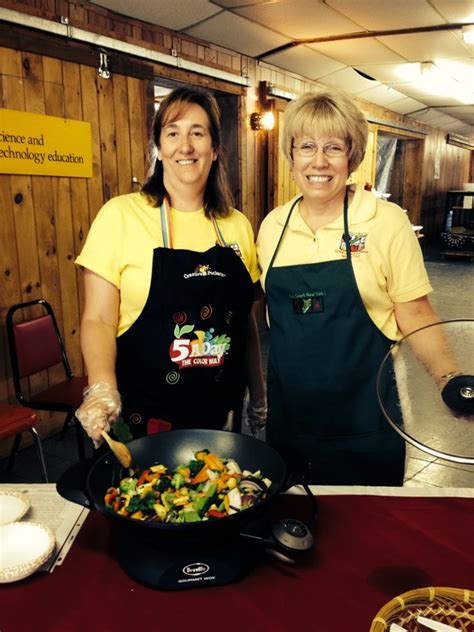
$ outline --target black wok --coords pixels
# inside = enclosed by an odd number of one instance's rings
[[[109,452],[98,459],[89,470],[86,481],[86,495],[98,510],[120,523],[166,533],[204,535],[215,529],[238,529],[243,523],[247,524],[261,514],[272,497],[291,485],[287,480],[287,468],[284,460],[275,450],[263,442],[248,436],[222,431],[197,429],[160,433],[135,440],[127,444],[132,455],[134,467],[145,468],[161,463],[172,469],[191,460],[197,450],[207,449],[221,457],[234,458],[242,469],[253,471],[260,470],[264,476],[272,481],[267,498],[253,507],[219,520],[181,524],[140,521],[113,513],[105,507],[104,496],[107,489],[112,486],[117,486],[119,482],[127,473],[118,463],[114,456]]]

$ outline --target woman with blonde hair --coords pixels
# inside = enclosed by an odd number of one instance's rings
[[[301,193],[286,204],[275,209],[264,219],[258,235],[257,250],[262,273],[261,282],[266,294],[270,329],[270,344],[267,391],[268,403],[267,440],[298,466],[309,464],[311,482],[323,484],[403,485],[405,453],[404,442],[383,417],[376,396],[376,373],[393,341],[414,330],[438,320],[427,297],[431,289],[418,241],[404,211],[397,205],[377,198],[361,186],[348,186],[347,181],[363,160],[369,128],[363,114],[349,95],[331,89],[307,94],[290,103],[286,109],[282,147]],[[436,378],[448,372],[444,366],[435,367],[436,348],[426,350]]]

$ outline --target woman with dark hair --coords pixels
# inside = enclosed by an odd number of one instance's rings
[[[89,385],[77,415],[89,435],[97,444],[101,439],[101,431],[112,426],[117,436],[142,436],[150,432],[150,420],[166,420],[174,429],[198,427],[219,429],[224,427],[231,411],[239,410],[246,385],[249,389],[250,415],[265,416],[265,396],[256,323],[252,311],[255,284],[259,277],[252,227],[243,214],[233,209],[222,152],[220,113],[214,97],[209,93],[189,88],[179,88],[170,93],[162,102],[154,120],[152,141],[155,161],[153,172],[140,192],[120,196],[107,202],[94,220],[85,245],[76,262],[85,269],[85,309],[81,326],[81,345],[88,373]]]

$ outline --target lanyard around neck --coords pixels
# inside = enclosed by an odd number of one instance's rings
[[[160,213],[163,242],[164,247],[167,248],[173,249],[172,227],[171,222],[171,213],[168,200],[165,197],[160,207]],[[227,244],[213,214],[210,218],[213,225],[219,245],[223,247],[227,247]]]

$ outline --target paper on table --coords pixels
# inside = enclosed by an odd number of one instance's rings
[[[10,490],[28,494],[31,506],[29,510],[23,518],[23,521],[31,521],[46,525],[55,533],[56,541],[56,546],[52,556],[39,570],[53,572],[54,568],[62,563],[85,520],[90,510],[63,498],[57,493],[55,484],[5,484],[0,486],[0,490]]]

